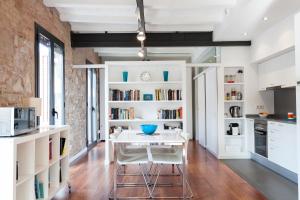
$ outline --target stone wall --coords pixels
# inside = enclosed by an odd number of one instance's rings
[[[18,105],[23,97],[27,97],[34,96],[35,90],[35,76],[34,41],[35,43],[34,30],[34,23],[36,22],[62,41],[65,45],[65,66],[66,76],[65,80],[66,98],[66,123],[71,125],[71,143],[72,147],[71,154],[73,155],[85,147],[86,122],[85,121],[85,87],[86,77],[85,70],[76,70],[72,69],[73,60],[78,64],[85,64],[80,62],[85,56],[92,61],[99,62],[99,58],[89,49],[74,50],[74,57],[70,42],[70,25],[60,21],[58,13],[56,9],[48,8],[43,5],[42,0],[1,0],[0,3],[0,90],[0,106],[14,105]],[[79,56],[81,59],[77,60]]]

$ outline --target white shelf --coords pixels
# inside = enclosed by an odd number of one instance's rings
[[[170,84],[168,85],[176,84],[181,85],[182,83],[182,81],[165,81],[167,82],[161,81],[152,81],[154,82],[150,81],[148,82],[144,81],[146,82],[141,81],[138,81],[134,82],[108,82],[109,85],[165,85]]]
[[[18,180],[16,183],[16,186],[18,186],[25,182],[33,177],[33,175],[31,174],[28,174],[24,175],[19,175]]]
[[[226,100],[223,102],[228,103],[243,103],[246,101],[242,100]]]
[[[35,175],[36,175],[45,170],[49,167],[48,166],[38,165],[39,166],[35,166]]]
[[[226,138],[244,138],[246,136],[242,135],[236,135],[238,136],[232,135],[225,135]]]
[[[140,104],[144,103],[148,104],[161,103],[183,103],[183,101],[181,100],[163,100],[159,101],[155,100],[149,101],[142,100],[140,101],[110,101],[107,103],[112,104],[121,104],[119,103],[126,104]]]
[[[224,120],[245,120],[247,118],[241,117],[239,118],[224,118]]]
[[[180,122],[184,120],[182,119],[134,119],[132,120],[109,120],[109,122],[138,122],[136,123],[141,122]]]
[[[244,85],[244,83],[242,82],[238,83],[224,83],[224,85]]]

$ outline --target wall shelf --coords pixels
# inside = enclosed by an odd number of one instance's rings
[[[136,123],[143,122],[181,122],[184,120],[182,119],[133,119],[131,120],[109,120],[109,122],[138,122]]]
[[[142,101],[108,101],[109,104],[144,104],[142,103],[148,104],[152,104],[157,103],[155,104],[163,103],[161,104],[166,103],[181,103],[184,101],[178,100],[173,100],[163,101],[165,100],[159,101],[155,100],[149,101],[140,100]]]
[[[181,85],[182,83],[182,81],[165,81],[167,82],[161,81],[152,81],[154,82],[148,81],[136,81],[134,82],[108,82],[108,85],[135,85],[135,86],[138,85],[172,85],[176,84]]]

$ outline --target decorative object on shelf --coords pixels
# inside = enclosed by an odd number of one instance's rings
[[[128,80],[128,71],[124,71],[122,72],[123,76],[123,82],[127,82]]]
[[[150,135],[154,134],[158,126],[153,124],[143,124],[142,126],[141,124],[141,129],[144,134]]]
[[[227,135],[231,135],[235,136],[240,135],[239,126],[239,124],[237,123],[230,123],[229,126],[229,130],[227,131]]]
[[[150,81],[151,79],[151,74],[149,72],[145,71],[146,72],[142,72],[140,76],[140,80],[143,81]]]
[[[241,92],[237,92],[236,100],[237,99],[238,100],[242,100],[243,98],[243,96]]]
[[[146,101],[152,101],[153,99],[153,95],[151,94],[144,94],[143,96],[143,100]]]
[[[236,118],[237,118],[241,117],[240,110],[241,112],[241,107],[239,106],[231,106],[229,109],[229,110],[231,117]]]
[[[243,72],[243,70],[241,69],[237,71],[237,82],[242,83],[243,81],[243,75],[244,77]]]
[[[237,97],[237,92],[234,87],[233,89],[232,87],[231,92],[231,100],[237,100],[236,95]]]
[[[230,99],[231,101],[231,97],[230,93],[226,93],[225,100],[229,101]]]
[[[168,71],[163,71],[163,78],[166,83],[168,81],[168,77],[169,73]]]
[[[295,120],[296,119],[296,115],[292,112],[288,112],[288,114],[287,115],[289,120]]]

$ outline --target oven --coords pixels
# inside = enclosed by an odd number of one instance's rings
[[[255,140],[255,153],[267,158],[268,157],[268,153],[267,151],[268,147],[267,140],[267,120],[260,119],[256,119],[254,124]]]

